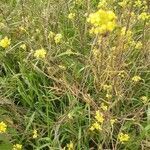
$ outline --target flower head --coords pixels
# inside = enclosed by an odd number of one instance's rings
[[[10,40],[7,36],[3,38],[0,42],[0,46],[4,48],[10,47],[9,46],[11,42],[11,38]]]
[[[75,0],[74,4],[75,3],[77,5],[82,5],[83,1],[84,0]]]
[[[106,98],[111,99],[112,97],[112,95],[108,93],[106,94]]]
[[[123,143],[129,141],[129,137],[130,138],[128,134],[125,134],[121,132],[121,133],[118,134],[118,138],[121,143]]]
[[[111,119],[110,122],[112,127],[114,124],[117,120],[118,119],[116,119]]]
[[[105,0],[101,0],[98,4],[98,8],[106,8],[107,6],[107,1]]]
[[[99,9],[97,12],[93,13],[90,14],[87,20],[87,22],[89,22],[92,26],[91,31],[90,29],[90,33],[98,34],[98,33],[102,34],[104,33],[113,31],[116,25],[116,22],[115,21],[117,17],[116,16],[113,11],[106,11],[102,9]]]
[[[91,131],[98,130],[102,130],[102,129],[101,125],[97,122],[95,122],[95,124],[94,122],[90,128]]]
[[[140,0],[136,0],[134,4],[134,7],[141,7],[142,5],[142,1]]]
[[[144,21],[149,19],[150,17],[150,15],[145,12],[142,12],[138,17],[138,19]]]
[[[137,41],[135,48],[137,49],[141,49],[142,47],[143,46],[141,41],[139,41],[138,43]]]
[[[112,86],[110,85],[105,84],[104,86],[103,84],[103,90],[107,91],[111,91],[112,90]]]
[[[71,13],[68,15],[68,19],[73,20],[75,17],[75,13]]]
[[[108,107],[108,106],[103,103],[101,103],[101,106],[100,106],[102,110],[107,111]]]
[[[26,50],[26,44],[22,44],[21,46],[20,44],[20,48],[24,50]]]
[[[131,38],[133,33],[132,32],[132,31],[128,29],[128,31],[126,27],[122,27],[121,30],[121,36],[125,37],[123,36],[126,36],[129,40]]]
[[[37,138],[38,137],[37,130],[35,128],[33,131],[33,139]]]
[[[55,33],[51,31],[50,30],[48,37],[49,39],[53,39],[55,35]]]
[[[3,121],[1,122],[0,123],[0,133],[5,133],[7,128],[7,126]]]
[[[54,38],[55,43],[57,44],[61,42],[62,36],[61,34],[56,34],[56,36]]]
[[[136,83],[142,80],[143,79],[139,76],[134,76],[133,78],[132,76],[132,81]]]
[[[20,32],[25,33],[23,32],[27,32],[27,30],[22,26],[19,27]]]
[[[128,0],[124,0],[120,2],[119,1],[118,5],[124,8],[125,7],[127,6]]]
[[[35,51],[34,56],[34,57],[39,58],[40,58],[44,59],[46,56],[46,50],[42,48],[43,49],[39,49]]]
[[[100,110],[96,111],[95,119],[100,123],[103,123],[104,122],[104,118],[102,113],[101,113],[98,111]]]
[[[69,144],[67,144],[66,148],[67,146],[68,150],[73,150],[74,148],[74,146],[72,141],[71,140]]]
[[[148,98],[149,97],[143,96],[139,99],[141,99],[143,103],[147,103],[148,102]]]
[[[22,150],[22,145],[20,144],[15,144],[14,146],[13,144],[13,149],[11,150]]]

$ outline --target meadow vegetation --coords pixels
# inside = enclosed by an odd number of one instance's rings
[[[149,0],[0,0],[0,150],[104,150],[150,150],[150,45],[150,19],[149,8],[150,4]]]

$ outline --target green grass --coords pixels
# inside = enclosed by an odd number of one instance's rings
[[[145,11],[148,13],[148,9],[144,10],[148,6],[148,2],[139,7],[132,5],[137,1],[129,2],[123,9],[119,4],[119,0],[112,1],[108,0],[108,9],[113,10],[117,16],[117,26],[113,32],[103,35],[101,43],[98,42],[99,36],[91,36],[89,32],[91,25],[86,21],[90,13],[97,11],[98,0],[84,0],[80,3],[74,4],[75,0],[0,0],[0,41],[7,35],[11,40],[11,45],[7,48],[0,47],[0,121],[7,123],[7,128],[6,133],[0,133],[0,150],[11,150],[14,144],[18,143],[22,145],[24,150],[60,150],[64,148],[70,150],[67,146],[72,140],[75,150],[102,150],[106,149],[117,150],[146,150],[150,149],[150,74],[149,23],[149,19],[145,20],[138,20],[138,16]],[[88,130],[95,121],[94,115],[98,109],[104,116],[104,120],[101,131],[97,130],[92,131]],[[53,40],[47,39],[50,31],[57,33],[61,33],[63,37],[61,43],[57,44]],[[47,53],[45,59],[38,59],[33,56],[36,49],[44,48]],[[131,136],[127,142],[121,143],[118,138],[118,134],[122,132]],[[71,20],[68,19],[68,14],[72,12],[76,14],[75,19]],[[135,76],[139,76],[143,79],[136,83],[131,80]],[[127,27],[127,31],[125,36],[120,35],[122,27]],[[103,85],[112,85],[112,90],[104,90]],[[138,49],[134,47],[139,40],[142,44],[142,47]],[[36,129],[38,134],[37,138],[33,140],[33,130]],[[109,108],[105,111],[100,107],[103,102]],[[112,128],[110,123],[110,119],[117,119]],[[144,102],[140,98],[145,95],[148,101]],[[19,47],[23,44],[27,45],[26,50]],[[132,35],[128,37],[128,31],[132,31]],[[110,94],[112,98],[107,98],[105,94]],[[95,53],[93,49],[96,47],[99,50]],[[131,12],[135,12],[135,16],[130,16]],[[21,26],[26,30],[19,30]],[[119,73],[123,73],[122,77]]]

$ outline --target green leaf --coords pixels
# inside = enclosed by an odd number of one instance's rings
[[[0,150],[12,150],[12,145],[9,140],[8,137],[4,136],[6,135],[0,134]]]

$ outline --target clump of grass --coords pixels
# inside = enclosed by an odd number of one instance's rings
[[[122,149],[149,149],[150,119],[149,99],[150,75],[149,71],[150,63],[149,59],[150,55],[149,44],[149,25],[150,21],[149,8],[149,2],[139,0],[133,1],[125,0],[105,1],[75,0],[67,1],[63,0],[55,1],[46,0],[26,1],[22,0],[18,1],[13,0],[0,2],[0,59],[0,135],[0,149],[11,149],[15,150],[26,149],[50,149],[54,150],[61,149],[71,150],[75,149],[79,150],[84,149],[111,149],[115,150]]]

